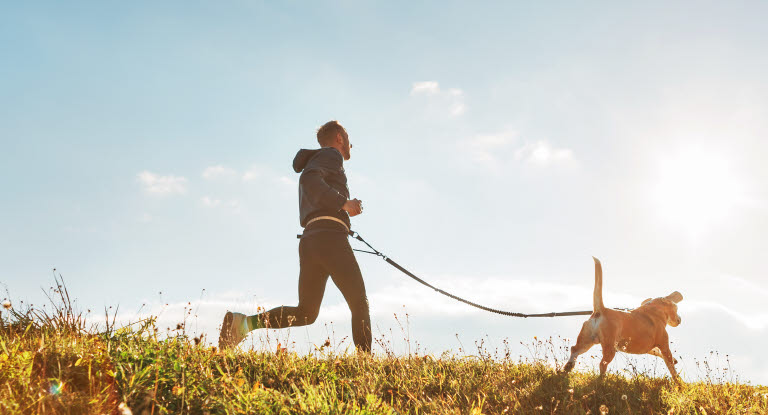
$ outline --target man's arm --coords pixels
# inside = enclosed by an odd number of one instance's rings
[[[300,177],[300,185],[302,189],[308,196],[311,203],[316,206],[323,208],[337,210],[342,210],[348,199],[326,183],[325,178],[331,174],[338,172],[342,167],[343,160],[340,154],[334,151],[321,151],[309,161]]]

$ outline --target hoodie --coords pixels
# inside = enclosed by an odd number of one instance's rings
[[[304,149],[298,151],[293,161],[294,172],[301,173],[299,181],[299,201],[300,223],[304,228],[310,220],[319,216],[333,216],[339,218],[351,228],[350,219],[346,211],[341,208],[349,198],[349,190],[347,186],[347,180],[343,166],[343,157],[337,149],[330,147],[312,150]]]

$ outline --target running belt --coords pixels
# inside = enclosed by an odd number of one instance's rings
[[[343,225],[347,232],[348,234],[350,230],[346,223],[340,219],[336,217],[330,216],[320,216],[314,218],[309,221],[305,227],[305,228],[311,224],[312,223],[319,220],[330,220],[334,221]]]

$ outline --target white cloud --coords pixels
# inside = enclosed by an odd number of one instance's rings
[[[212,208],[224,208],[228,209],[234,213],[241,213],[242,209],[242,204],[239,200],[235,199],[229,200],[223,200],[215,198],[209,196],[205,196],[200,199],[202,203],[205,207]]]
[[[446,112],[453,116],[460,116],[465,112],[466,108],[464,101],[464,93],[461,89],[455,88],[451,88],[443,91],[437,81],[413,82],[410,94],[412,96],[424,96],[428,97],[430,106],[442,112]]]
[[[464,113],[466,109],[466,105],[464,103],[464,95],[462,90],[454,88],[448,90],[449,97],[451,97],[450,110],[451,115],[456,116],[460,115]]]
[[[243,181],[248,182],[253,181],[266,176],[269,174],[268,169],[262,166],[258,165],[253,165],[250,169],[243,174],[242,179]]]
[[[514,163],[538,166],[546,166],[571,162],[575,161],[572,150],[565,148],[556,147],[544,140],[540,140],[533,142],[518,143],[519,133],[513,129],[507,129],[497,133],[477,135],[473,137],[459,142],[459,150],[471,161],[493,169],[498,169],[508,163]]]
[[[411,91],[411,95],[425,94],[430,95],[434,95],[440,93],[439,83],[435,81],[425,81],[423,82],[417,82],[413,83]]]
[[[252,165],[242,176],[242,182],[249,182],[260,181],[266,183],[271,183],[286,187],[293,188],[298,185],[297,180],[285,175],[281,175],[269,167],[261,165]]]
[[[278,183],[288,186],[293,187],[298,186],[298,182],[297,181],[286,176],[281,176],[276,179]]]
[[[216,207],[220,205],[221,204],[221,200],[209,197],[210,196],[204,196],[201,200],[204,206],[209,207]]]
[[[202,177],[206,180],[211,180],[221,178],[231,178],[236,176],[237,174],[235,170],[221,165],[207,167],[203,172]]]
[[[545,141],[541,141],[527,143],[516,150],[514,155],[515,160],[528,163],[542,166],[562,162],[573,161],[573,154],[572,150],[565,148],[557,148]]]
[[[717,302],[699,301],[680,302],[680,314],[693,313],[714,310],[727,315],[734,319],[749,329],[758,331],[768,329],[768,313],[762,312],[742,312]]]
[[[499,152],[511,145],[519,134],[513,130],[507,130],[502,132],[494,134],[490,134],[478,135],[461,143],[462,151],[466,151],[471,161],[478,162],[487,162],[494,163],[498,162]]]
[[[170,175],[166,176],[162,176],[148,171],[143,171],[137,175],[139,181],[142,185],[146,193],[161,195],[180,194],[185,194],[187,190],[187,179],[183,177],[179,177]]]

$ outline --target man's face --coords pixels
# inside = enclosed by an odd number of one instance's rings
[[[352,146],[350,143],[348,134],[345,130],[344,132],[340,134],[342,141],[342,147],[341,152],[344,159],[345,160],[349,160],[351,156],[351,150]]]

